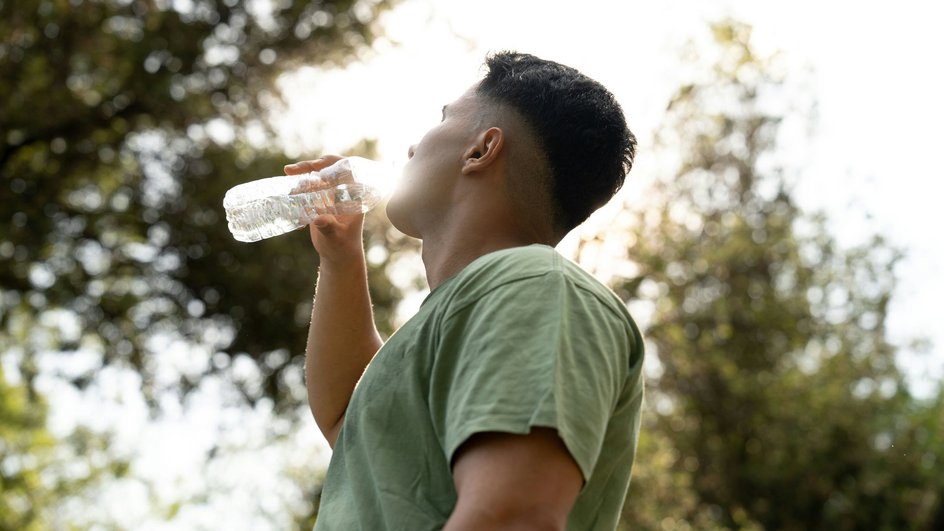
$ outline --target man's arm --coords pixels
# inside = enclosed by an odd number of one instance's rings
[[[320,266],[306,349],[305,375],[310,407],[317,424],[332,448],[335,444],[347,406],[356,384],[369,362],[382,344],[374,323],[368,289],[366,262],[362,241],[363,216],[319,216],[310,227],[312,243],[319,255]],[[341,157],[327,156],[321,159],[293,164],[285,167],[286,175],[300,174],[325,168]]]
[[[488,432],[475,435],[463,444],[456,453],[453,472],[458,498],[455,509],[443,531],[460,531],[486,529],[499,531],[512,530],[564,530],[567,519],[583,484],[581,471],[555,430],[546,428],[536,428],[526,435]]]

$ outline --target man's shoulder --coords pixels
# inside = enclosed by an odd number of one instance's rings
[[[553,248],[541,244],[499,250],[482,256],[472,262],[458,274],[455,280],[455,291],[473,296],[477,296],[494,289],[515,285],[523,281],[545,278],[550,275],[570,275],[564,263],[565,259]]]
[[[489,253],[480,257],[467,266],[459,275],[466,281],[484,279],[511,280],[542,275],[553,271],[559,267],[559,261],[563,259],[555,249],[542,245],[532,245],[520,247],[514,247]]]
[[[496,290],[514,290],[536,284],[540,286],[539,294],[550,296],[561,288],[572,289],[584,296],[592,297],[621,316],[628,317],[625,306],[615,293],[583,268],[565,257],[552,247],[544,245],[531,245],[505,249],[487,254],[472,262],[454,280],[455,303],[464,304],[477,300]]]

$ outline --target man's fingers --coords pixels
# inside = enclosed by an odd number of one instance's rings
[[[286,175],[296,175],[321,170],[331,165],[335,162],[343,158],[343,157],[336,155],[326,155],[320,158],[312,160],[301,161],[291,164],[285,165],[283,169]]]
[[[336,218],[331,215],[319,215],[313,219],[310,225],[317,229],[327,229],[336,223]],[[322,230],[322,232],[327,232],[324,230]]]
[[[314,160],[298,162],[286,165],[282,168],[286,175],[294,175],[308,173],[313,171],[317,171],[324,167],[321,164],[323,159],[316,159]]]

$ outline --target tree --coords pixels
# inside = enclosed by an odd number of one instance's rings
[[[708,73],[678,91],[667,107],[666,124],[656,144],[681,156],[679,166],[658,181],[650,195],[656,206],[641,213],[630,227],[630,257],[639,274],[617,285],[625,299],[647,301],[653,316],[646,334],[651,351],[646,417],[635,475],[623,519],[630,529],[929,529],[944,503],[940,496],[944,467],[940,409],[913,399],[895,363],[896,348],[885,335],[888,306],[895,289],[894,266],[902,254],[879,237],[855,248],[841,248],[829,234],[825,216],[805,214],[793,199],[784,168],[775,161],[777,134],[782,113],[770,103],[783,100],[782,83],[770,59],[754,55],[748,26],[730,20],[712,26],[717,55]]]
[[[0,85],[0,172],[4,179],[0,191],[0,284],[4,293],[0,317],[0,344],[9,342],[10,316],[19,311],[34,318],[50,310],[71,312],[81,320],[81,334],[61,341],[65,351],[89,342],[99,344],[104,363],[129,363],[146,374],[150,354],[144,342],[158,332],[175,332],[228,353],[246,352],[256,360],[281,350],[267,377],[264,393],[280,400],[285,392],[277,377],[285,365],[294,363],[304,336],[303,293],[310,290],[316,263],[310,253],[298,252],[301,235],[250,245],[234,242],[227,232],[220,204],[224,190],[238,182],[280,172],[287,158],[263,141],[270,132],[266,117],[279,106],[273,78],[299,64],[340,65],[364,53],[375,32],[374,20],[391,2],[340,0],[329,2],[256,4],[203,0],[187,4],[146,1],[0,3],[0,63],[6,82]],[[27,383],[35,372],[26,354],[22,359]],[[34,321],[28,328],[41,334],[42,325]]]
[[[279,173],[288,158],[267,140],[274,137],[267,118],[282,107],[274,79],[300,65],[339,66],[365,55],[377,33],[376,20],[395,0],[330,0],[322,2],[271,2],[130,0],[0,2],[0,208],[0,355],[8,366],[16,367],[29,410],[40,410],[39,361],[52,352],[92,361],[76,372],[52,369],[80,389],[87,389],[106,368],[136,371],[156,417],[161,414],[157,399],[168,394],[182,398],[211,376],[220,376],[239,386],[244,406],[270,400],[278,414],[291,420],[304,400],[300,370],[317,259],[302,232],[255,244],[236,243],[228,233],[221,205],[224,191],[236,183]],[[382,330],[389,332],[400,291],[384,274],[386,263],[397,256],[391,252],[372,262],[372,289]],[[186,367],[162,373],[173,340],[200,347],[187,352]],[[251,359],[258,377],[233,379],[233,365]],[[21,435],[28,438],[43,425],[39,416]],[[368,141],[350,152],[371,155]],[[376,230],[370,238],[393,238],[386,230]],[[367,221],[373,226],[385,225],[379,213]]]
[[[46,405],[41,397],[30,396],[30,390],[20,382],[12,382],[0,364],[0,494],[0,530],[30,531],[60,527],[48,510],[55,507],[59,501],[75,494],[106,477],[123,477],[127,472],[127,463],[120,459],[107,459],[108,437],[83,429],[76,430],[64,440],[59,440],[46,429]],[[85,465],[76,473],[75,460],[80,456],[86,458]]]
[[[35,498],[48,495],[41,482],[35,461],[48,454],[52,441],[45,429],[45,417],[43,409],[29,406],[25,387],[8,384],[0,365],[0,437],[0,464],[0,491],[4,492],[0,500],[0,529],[8,530],[19,529],[28,530],[41,528],[41,521],[34,508],[37,504]]]

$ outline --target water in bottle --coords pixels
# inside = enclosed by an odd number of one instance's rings
[[[279,235],[308,225],[319,215],[350,215],[365,213],[381,202],[395,175],[394,168],[390,165],[358,157],[347,157],[322,170],[299,175],[264,178],[235,186],[225,194],[223,203],[230,230],[236,240],[251,242]]]

